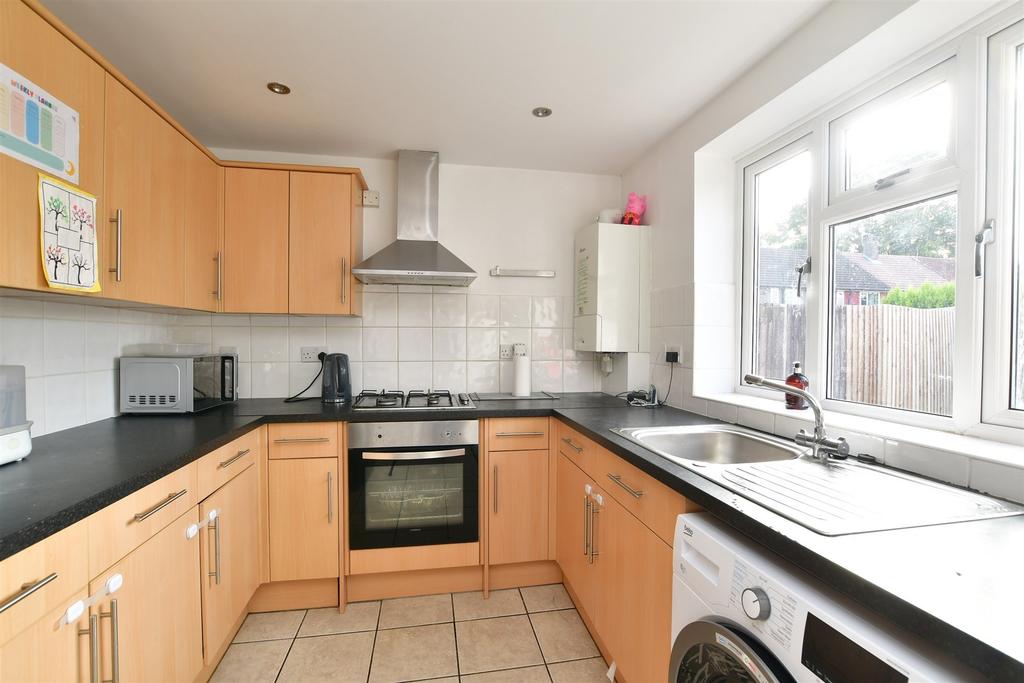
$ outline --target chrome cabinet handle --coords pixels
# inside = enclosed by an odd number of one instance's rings
[[[89,626],[85,629],[78,629],[78,636],[88,635],[89,639],[89,655],[90,683],[100,683],[100,654],[99,649],[98,626],[99,615],[93,614],[89,616]]]
[[[3,602],[0,606],[0,614],[11,608],[48,584],[58,578],[58,573],[54,572],[40,580],[23,584],[20,591]]]
[[[591,515],[590,528],[591,537],[590,544],[590,551],[588,563],[592,565],[599,554],[597,545],[598,521],[598,516],[600,512],[599,508],[602,503],[599,496],[590,506],[590,517]]]
[[[252,450],[250,449],[245,449],[240,451],[234,456],[226,460],[219,463],[217,467],[219,469],[225,468],[229,466],[233,463],[247,454]]]
[[[145,511],[135,514],[132,519],[136,522],[141,522],[158,512],[186,494],[188,489],[183,489],[177,492],[169,494],[166,498]]]
[[[331,440],[327,437],[314,437],[310,438],[283,438],[275,439],[274,444],[288,444],[311,443],[326,443]]]
[[[590,530],[590,499],[588,494],[584,494],[584,544],[583,553],[586,557],[590,555],[590,540],[589,536]]]
[[[109,618],[111,625],[111,667],[112,675],[110,679],[100,683],[119,683],[120,679],[119,668],[119,628],[118,605],[117,599],[112,599],[110,603],[110,610],[107,612],[100,611],[99,618]]]
[[[583,451],[583,447],[575,445],[571,438],[567,437],[563,437],[562,441],[575,451],[576,453],[580,453]]]
[[[213,577],[216,585],[219,585],[221,581],[221,542],[220,544],[222,521],[222,517],[218,514],[209,521],[208,527],[213,531],[214,541],[214,569],[208,572],[208,577]]]
[[[544,436],[545,432],[537,431],[529,431],[527,432],[497,432],[495,436],[500,438],[511,437],[527,437]]]
[[[115,218],[108,219],[112,222],[116,224],[116,250],[115,267],[107,269],[111,272],[115,273],[115,278],[116,282],[122,282],[122,242],[123,214],[122,209],[116,209]]]
[[[498,514],[498,466],[494,464],[493,469],[493,510],[494,514]]]
[[[466,451],[463,447],[462,449],[453,449],[434,451],[400,452],[365,452],[361,455],[362,460],[383,461],[408,461],[438,459],[466,456]]]
[[[620,475],[608,473],[607,477],[629,493],[633,498],[638,499],[643,496],[643,490],[635,489],[625,483]]]
[[[223,258],[221,253],[219,250],[214,257],[214,261],[216,262],[216,273],[215,288],[212,293],[217,301],[221,301],[223,297]]]
[[[333,472],[328,470],[327,477],[327,503],[328,523],[332,525],[333,521]]]
[[[347,258],[342,256],[341,263],[341,303],[346,303],[347,295],[347,279],[348,275]]]

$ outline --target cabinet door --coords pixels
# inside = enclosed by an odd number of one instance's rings
[[[79,682],[84,683],[90,680],[89,635],[79,635],[79,629],[89,629],[89,618],[86,614],[78,622],[56,627],[68,606],[87,597],[84,586],[79,592],[69,597],[66,603],[57,608],[0,646],[0,680],[22,683]]]
[[[598,629],[627,681],[650,681],[663,679],[668,667],[671,648],[671,596],[673,576],[671,547],[615,501],[607,502],[604,510],[606,526],[612,550],[609,565],[613,566],[604,594],[608,602],[606,618]]]
[[[112,664],[117,661],[121,681],[192,681],[203,667],[200,579],[200,545],[198,536],[189,539],[185,530],[198,519],[198,507],[193,507],[92,582],[89,589],[95,594],[110,576],[119,573],[123,576],[123,586],[108,599],[96,605],[102,615],[100,629],[101,672],[103,679],[112,679]]]
[[[225,192],[223,306],[224,312],[255,313],[288,313],[289,177],[288,171],[238,168],[226,168],[225,173]]]
[[[352,232],[351,228],[353,183],[352,176],[345,174],[306,172],[291,172],[289,198],[289,311],[294,314],[351,314],[353,295],[351,279],[352,259]]]
[[[589,564],[586,521],[589,516],[589,497],[584,490],[588,482],[586,475],[561,453],[558,457],[557,476],[556,559],[569,585],[585,610],[592,604],[592,586],[590,580],[593,574],[589,571]]]
[[[526,562],[546,559],[548,539],[548,451],[511,451],[490,453],[491,479],[490,501],[488,507],[489,533],[489,560],[491,564]]]
[[[185,304],[187,308],[215,311],[219,309],[222,286],[222,276],[224,170],[194,145],[187,143],[185,159],[185,195],[184,218],[186,242],[185,263]]]
[[[253,464],[206,499],[200,506],[200,519],[208,519],[212,510],[217,510],[216,527],[212,530],[208,527],[203,530],[201,543],[204,652],[207,664],[211,664],[233,628],[245,610],[258,585],[258,525],[258,482],[257,467]]]
[[[338,462],[336,458],[269,460],[270,575],[273,581],[339,577],[340,516]]]
[[[104,70],[22,2],[0,2],[0,62],[26,77],[76,110],[79,116],[79,187],[103,200]],[[0,156],[0,285],[28,289],[47,289],[40,262],[38,186],[39,169],[6,155]],[[6,102],[11,95],[9,83],[0,83],[0,101]],[[103,222],[103,209],[99,206],[96,218],[98,224]],[[7,128],[0,121],[0,129]]]
[[[101,280],[106,297],[181,307],[185,304],[184,168],[187,140],[175,129],[118,81],[108,74],[105,89],[105,156],[106,218],[102,220],[108,236],[101,248]],[[117,253],[119,245],[121,254],[120,282],[117,276]],[[116,221],[118,209],[121,213],[120,239]]]

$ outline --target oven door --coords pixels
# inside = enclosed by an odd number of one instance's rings
[[[474,542],[478,540],[478,447],[474,445],[445,446],[435,447],[401,447],[349,449],[349,541],[351,550]]]

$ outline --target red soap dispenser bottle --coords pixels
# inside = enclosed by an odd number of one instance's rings
[[[801,371],[801,365],[798,361],[793,363],[793,373],[784,380],[787,385],[806,390],[809,385],[809,380]],[[798,395],[790,393],[785,394],[786,409],[797,410],[806,410],[808,405],[805,399]]]

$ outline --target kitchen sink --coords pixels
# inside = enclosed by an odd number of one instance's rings
[[[860,462],[855,459],[817,461],[810,457],[810,450],[787,440],[732,425],[701,425],[611,429],[617,434],[817,533],[831,536],[941,524],[1024,514],[1024,507],[886,467]]]
[[[786,440],[732,425],[710,425],[628,428],[617,428],[610,430],[678,464],[689,467],[703,464],[728,465],[760,463],[797,459],[811,450]]]

